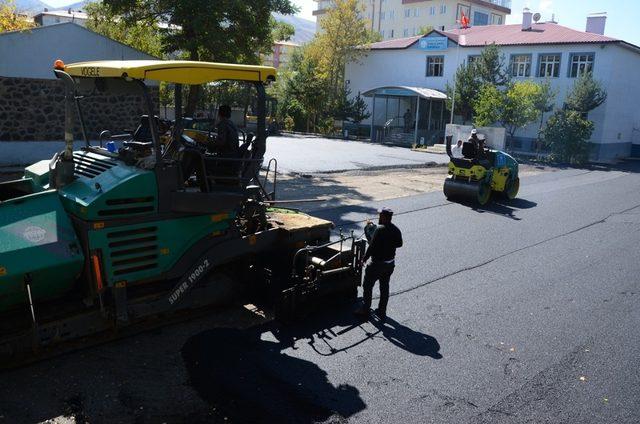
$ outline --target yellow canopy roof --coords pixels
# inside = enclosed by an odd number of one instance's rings
[[[97,61],[73,63],[65,66],[64,71],[73,76],[94,78],[127,77],[143,80],[156,80],[181,84],[196,85],[220,80],[257,81],[265,82],[275,79],[276,71],[274,67],[220,63],[185,61],[140,60],[120,61],[113,61]]]

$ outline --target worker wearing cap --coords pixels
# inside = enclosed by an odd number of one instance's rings
[[[376,313],[383,322],[386,318],[386,311],[389,295],[389,285],[390,279],[395,267],[395,257],[396,249],[401,247],[403,244],[401,232],[392,222],[393,211],[388,208],[384,208],[379,211],[379,224],[372,233],[365,230],[369,240],[369,245],[363,259],[364,264],[371,258],[371,262],[366,266],[363,285],[363,298],[364,306],[355,312],[359,315],[368,317],[371,307],[373,287],[376,281],[380,281],[380,299]],[[370,228],[374,224],[369,224]]]
[[[468,140],[468,141],[472,143],[474,147],[474,151],[473,157],[476,157],[478,153],[480,141],[478,137],[477,129],[473,128],[475,129],[472,129],[471,134]]]

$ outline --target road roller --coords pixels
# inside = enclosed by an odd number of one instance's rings
[[[53,70],[64,90],[65,148],[51,158],[26,167],[22,178],[0,183],[0,369],[46,357],[63,350],[110,339],[196,314],[213,306],[243,300],[270,308],[288,320],[324,300],[355,300],[366,242],[348,234],[332,235],[333,223],[287,208],[275,198],[275,181],[267,183],[259,174],[266,148],[265,86],[276,78],[272,67],[185,61],[103,61],[66,64],[58,59]],[[226,80],[247,84],[255,90],[257,110],[256,134],[243,134],[237,155],[217,154],[194,139],[208,141],[217,135],[208,130],[196,136],[182,117],[179,93],[184,85],[199,85]],[[134,95],[142,109],[137,129],[117,134],[105,117],[87,113],[86,101],[125,101]],[[169,123],[158,118],[150,87],[161,81],[176,85],[176,119]]]
[[[470,141],[463,143],[462,150],[462,158],[453,157],[451,146],[451,137],[447,137],[446,147],[450,160],[448,167],[449,176],[445,181],[443,191],[448,200],[469,201],[485,206],[491,199],[492,194],[509,200],[516,199],[519,190],[518,163],[511,155],[501,151],[485,148],[482,142],[478,145]]]

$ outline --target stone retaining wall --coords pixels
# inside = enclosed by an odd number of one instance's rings
[[[0,141],[64,140],[64,86],[59,80],[0,77]],[[81,101],[82,109],[89,138],[96,140],[101,131],[107,129],[116,134],[126,130],[135,129],[141,115],[146,113],[141,96],[130,95],[96,95]],[[158,87],[149,87],[155,104],[158,105]],[[75,138],[81,140],[81,132],[78,124],[75,130]]]

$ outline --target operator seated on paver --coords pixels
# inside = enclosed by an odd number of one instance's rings
[[[207,147],[207,151],[218,158],[240,160],[239,140],[238,129],[231,119],[231,107],[228,105],[220,105],[218,112],[218,121],[216,127],[216,133]],[[228,185],[237,185],[237,179],[239,170],[241,166],[240,162],[226,161],[222,160],[220,161],[214,161],[213,169],[207,169],[207,174],[213,174],[214,178],[215,184]]]
[[[238,129],[231,119],[231,107],[228,105],[220,105],[218,113],[217,133],[208,147],[208,150],[221,157],[234,158],[238,158],[239,140]]]
[[[376,314],[381,321],[385,322],[389,293],[389,283],[395,267],[395,259],[396,249],[402,247],[403,243],[401,230],[392,223],[393,210],[383,207],[379,212],[379,222],[377,226],[369,222],[364,230],[369,242],[369,246],[363,258],[363,264],[372,259],[366,267],[363,284],[363,306],[356,310],[356,314],[365,318],[369,317],[372,300],[372,291],[376,281],[380,281],[380,297]]]

